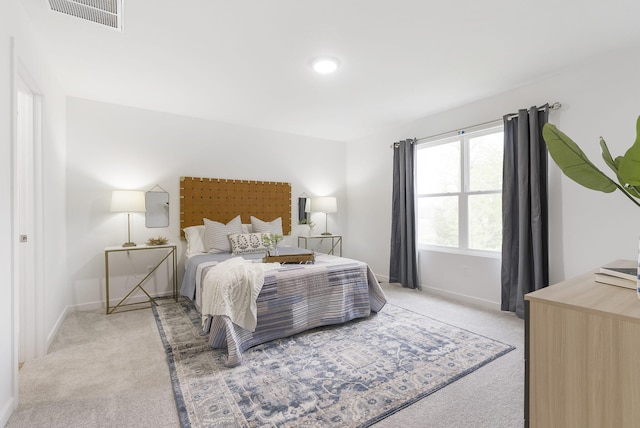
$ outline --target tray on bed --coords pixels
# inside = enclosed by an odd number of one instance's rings
[[[315,264],[315,253],[305,253],[303,254],[293,254],[287,255],[269,256],[265,256],[262,261],[266,263],[275,262],[285,264]]]

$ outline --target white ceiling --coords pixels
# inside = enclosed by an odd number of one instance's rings
[[[124,33],[48,10],[44,0],[21,0],[41,37],[66,95],[243,125],[336,140],[351,140],[527,84],[575,64],[603,56],[613,51],[640,46],[639,0],[453,0],[445,1],[411,0],[124,0]],[[312,59],[325,54],[339,58],[342,67],[333,75],[316,75],[311,68]]]

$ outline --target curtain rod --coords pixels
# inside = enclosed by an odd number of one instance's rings
[[[423,141],[421,140],[431,139],[455,133],[459,134],[464,134],[465,130],[463,128],[458,130],[450,131],[429,136],[420,138],[414,139],[414,142]],[[466,127],[466,129],[474,128],[492,124],[496,124],[504,120],[501,118],[490,121],[481,123]],[[559,110],[562,106],[560,102],[555,102],[551,104],[548,103],[538,108],[539,111],[544,109],[547,106],[549,106],[549,110]],[[511,120],[519,115],[516,113],[511,113],[507,115],[507,120]],[[394,143],[390,145],[390,148],[397,148],[399,143]]]
[[[543,110],[547,105],[549,108],[549,110],[558,110],[562,107],[561,103],[557,102],[555,102],[551,104],[548,103],[540,107],[538,107],[538,111],[539,111]],[[510,120],[518,116],[518,113],[512,113],[508,115],[507,120]]]

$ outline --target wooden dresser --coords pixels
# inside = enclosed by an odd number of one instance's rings
[[[594,271],[525,295],[527,314],[525,324],[525,426],[535,428],[640,427],[640,302],[634,290],[594,282]]]

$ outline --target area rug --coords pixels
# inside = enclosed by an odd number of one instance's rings
[[[233,368],[224,367],[223,351],[210,349],[200,326],[200,317],[190,301],[185,300],[175,304],[154,307],[157,325],[165,347],[175,398],[182,427],[325,427],[330,426],[353,427],[367,427],[427,396],[514,349],[509,345],[389,304],[379,314],[337,326],[319,328],[287,338],[260,345],[245,351],[241,365]]]

